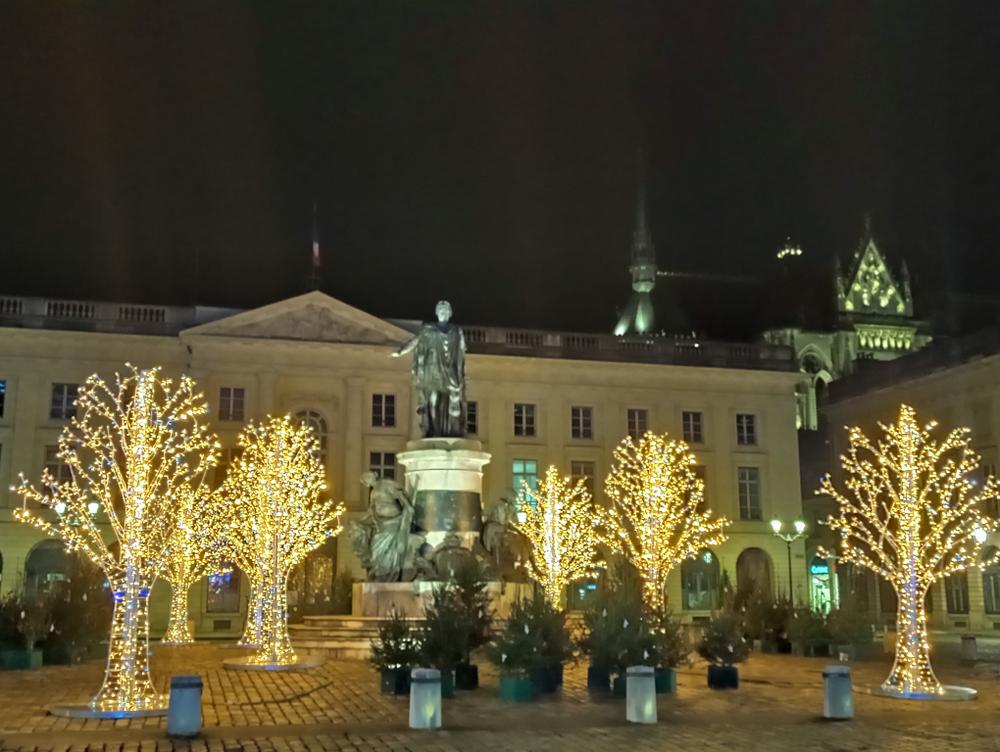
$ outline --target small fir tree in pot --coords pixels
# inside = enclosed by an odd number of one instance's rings
[[[690,646],[679,622],[668,610],[662,612],[650,614],[652,637],[654,648],[653,653],[656,658],[656,693],[674,693],[676,689],[676,667],[689,662]]]
[[[0,658],[4,667],[11,669],[34,669],[42,667],[43,652],[38,645],[39,641],[46,637],[52,629],[52,599],[46,594],[36,594],[23,598],[12,592],[3,602],[2,609],[3,632],[5,636],[6,645]]]
[[[740,621],[736,614],[729,612],[721,612],[712,618],[706,627],[698,648],[699,655],[709,662],[708,671],[708,686],[713,689],[739,688],[738,671],[735,664],[745,661],[749,653],[749,647],[742,635]]]
[[[381,689],[383,694],[405,695],[409,693],[411,669],[417,664],[421,656],[421,645],[418,637],[413,631],[408,621],[393,607],[388,617],[379,626],[377,638],[372,641],[370,662],[380,671]]]
[[[468,637],[469,631],[464,609],[456,594],[454,587],[447,583],[435,588],[432,594],[431,601],[425,609],[425,621],[419,637],[421,645],[421,661],[423,665],[439,669],[441,673],[442,697],[452,697],[454,692],[454,670],[468,655]]]
[[[539,647],[539,660],[540,664],[533,677],[539,691],[543,693],[555,692],[563,683],[563,670],[564,662],[573,655],[572,644],[565,623],[565,612],[560,610],[539,594],[531,603],[528,612],[531,631],[537,636]]]
[[[461,661],[455,668],[455,688],[470,690],[478,687],[478,667],[472,663],[472,652],[488,643],[493,617],[487,585],[489,581],[485,567],[477,561],[472,560],[454,570],[450,584],[463,613],[463,619],[467,632],[464,655]]]
[[[500,673],[500,697],[508,702],[528,702],[535,698],[537,689],[533,678],[543,663],[543,658],[539,648],[539,636],[533,629],[534,619],[531,612],[532,604],[519,600],[512,607],[504,629],[495,635],[488,651],[489,658],[497,667]]]

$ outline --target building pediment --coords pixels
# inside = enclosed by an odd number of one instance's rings
[[[909,317],[913,315],[912,301],[906,280],[902,286],[898,283],[873,239],[869,237],[856,254],[851,275],[840,285],[838,305],[842,313],[858,313],[897,317]]]
[[[406,341],[410,335],[406,330],[318,291],[314,291],[295,297],[187,329],[181,334],[199,336],[358,344],[397,345]]]

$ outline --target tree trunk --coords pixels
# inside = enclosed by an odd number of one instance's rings
[[[648,576],[643,578],[642,589],[643,600],[647,607],[657,613],[662,611],[665,605],[664,583],[654,576]]]
[[[929,695],[940,694],[943,690],[931,667],[924,601],[926,590],[918,585],[915,573],[911,573],[903,588],[897,588],[898,609],[896,626],[897,630],[896,653],[891,673],[882,685],[883,691],[906,695]]]
[[[280,573],[276,575],[272,574],[272,583],[263,602],[263,613],[261,642],[253,659],[253,663],[271,665],[288,665],[296,662],[297,657],[291,645],[287,627],[287,573]]]
[[[262,590],[259,586],[251,584],[250,595],[248,601],[248,610],[244,632],[237,645],[247,647],[257,647],[261,646],[264,608]]]
[[[189,626],[188,587],[177,585],[171,583],[171,598],[169,622],[168,627],[163,637],[163,643],[180,644],[190,644],[194,642],[194,638]]]
[[[150,678],[149,661],[148,600],[150,586],[142,581],[134,565],[128,565],[124,579],[115,584],[113,617],[109,643],[109,650],[106,671],[102,687],[90,704],[95,709],[124,713],[164,707],[167,699],[156,692]]]

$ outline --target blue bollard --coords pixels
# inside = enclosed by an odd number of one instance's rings
[[[203,683],[201,677],[197,675],[184,675],[171,677],[167,723],[167,736],[188,738],[195,737],[200,733],[202,716],[201,707]]]
[[[823,670],[824,686],[824,718],[834,720],[845,720],[853,718],[852,686],[851,671],[848,666],[836,665],[830,665]]]

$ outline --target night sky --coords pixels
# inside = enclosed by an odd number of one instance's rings
[[[253,307],[303,291],[308,267],[313,201],[319,201],[326,292],[383,317],[429,318],[439,297],[452,300],[458,321],[607,331],[630,291],[627,270],[639,146],[645,154],[650,220],[661,266],[673,269],[752,274],[768,268],[787,234],[804,247],[808,264],[831,267],[833,254],[852,252],[866,211],[891,260],[907,259],[922,295],[943,287],[999,294],[1000,188],[1000,2],[651,2],[377,2],[32,2],[0,5],[0,293],[164,303]]]

